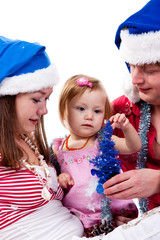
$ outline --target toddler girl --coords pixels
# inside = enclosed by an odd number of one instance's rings
[[[63,204],[81,220],[85,228],[86,236],[93,236],[95,233],[99,234],[98,225],[101,224],[101,211],[103,195],[96,192],[89,194],[91,182],[93,182],[92,186],[96,184],[98,177],[92,176],[91,171],[94,166],[90,161],[99,154],[99,144],[97,132],[103,127],[106,120],[110,120],[113,128],[121,128],[124,134],[124,138],[119,138],[113,135],[111,138],[115,145],[115,150],[121,153],[126,154],[136,152],[141,148],[141,141],[136,131],[125,116],[124,114],[117,114],[112,117],[112,108],[105,90],[100,81],[92,77],[81,75],[77,75],[72,77],[65,83],[60,96],[59,105],[60,118],[63,125],[68,129],[70,133],[67,138],[63,138],[55,139],[52,146],[53,151],[56,156],[61,168],[61,173],[59,176],[59,183],[66,190]],[[115,200],[111,202],[110,208],[113,216],[129,214],[133,218],[137,216],[137,208],[131,200]]]

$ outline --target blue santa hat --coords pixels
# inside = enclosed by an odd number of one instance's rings
[[[127,64],[129,71],[130,71],[128,64],[139,65],[148,64],[153,63],[160,62],[160,0],[151,0],[140,10],[132,15],[121,24],[118,29],[116,34],[115,41],[116,46],[120,49],[120,54]],[[128,79],[129,86],[125,86],[125,93],[133,103],[139,101],[138,93],[135,88],[131,83],[131,75],[130,77],[130,83]]]
[[[51,64],[50,60],[45,50],[45,46],[41,46],[40,44],[36,43],[31,43],[24,41],[17,40],[13,40],[0,36],[0,96],[11,95],[15,95],[19,93],[32,92],[40,90],[44,88],[52,87],[58,83],[58,75],[54,64]]]

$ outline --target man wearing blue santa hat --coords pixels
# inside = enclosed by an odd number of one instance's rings
[[[101,239],[106,240],[131,240],[135,239],[142,240],[156,240],[160,239],[160,0],[151,0],[140,10],[124,21],[119,27],[116,34],[115,42],[127,66],[129,73],[125,80],[124,87],[125,94],[113,101],[113,105],[115,113],[125,113],[128,118],[139,133],[142,143],[142,148],[137,154],[131,155],[120,155],[124,172],[115,176],[109,180],[103,185],[104,189],[104,194],[109,198],[114,199],[125,199],[138,198],[141,216],[138,218],[118,227],[106,236],[96,237],[95,240]],[[117,128],[114,133],[121,138],[123,136],[122,132]],[[125,222],[125,216],[120,216],[118,221]],[[79,239],[74,237],[74,240]]]
[[[129,70],[129,74],[125,80],[124,88],[125,96],[122,96],[115,100],[113,102],[115,112],[124,112],[139,133],[142,141],[142,148],[138,154],[131,156],[121,156],[121,160],[123,161],[123,170],[126,171],[134,169],[138,169],[135,171],[130,171],[122,174],[120,178],[118,176],[104,185],[106,194],[113,198],[140,198],[140,209],[145,212],[156,207],[160,206],[160,126],[160,46],[160,17],[159,13],[160,9],[160,1],[156,0],[151,0],[139,11],[130,17],[119,26],[116,36],[115,42],[120,51],[121,56],[125,61]],[[116,130],[116,135],[122,135],[121,130]],[[110,189],[110,187],[113,182],[118,184]],[[116,191],[120,186],[121,192]],[[120,184],[123,180],[123,186]]]

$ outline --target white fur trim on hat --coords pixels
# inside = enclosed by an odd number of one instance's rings
[[[139,93],[137,87],[132,84],[131,74],[129,72],[124,78],[123,84],[122,86],[125,96],[127,96],[129,100],[133,103],[135,103],[139,101],[140,100]]]
[[[120,37],[121,35],[120,54],[121,56],[127,63],[135,65],[142,65],[146,63],[148,64],[153,63],[160,62],[160,31],[144,33],[140,34],[129,34],[129,30],[124,28],[121,32]]]
[[[30,92],[38,91],[44,88],[52,87],[58,83],[59,79],[58,73],[55,67],[55,65],[51,64],[49,67],[38,70],[32,73],[22,74],[18,76],[8,77],[4,78],[0,85],[0,96],[11,95],[15,95],[19,93],[23,93]]]

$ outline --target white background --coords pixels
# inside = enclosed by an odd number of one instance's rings
[[[61,82],[56,86],[48,104],[49,113],[46,117],[46,130],[49,143],[56,137],[63,137],[67,131],[62,126],[59,120],[58,111],[58,100],[59,92],[64,82],[73,75],[83,73],[95,77],[102,81],[107,91],[109,97],[111,101],[122,94],[122,83],[124,75],[127,71],[124,61],[120,58],[119,53],[114,43],[115,34],[118,27],[123,21],[146,4],[148,0],[87,0],[4,0],[0,0],[0,35],[14,39],[19,39],[34,42],[38,42],[46,46],[46,50],[52,62],[55,62],[57,68],[60,76]]]

